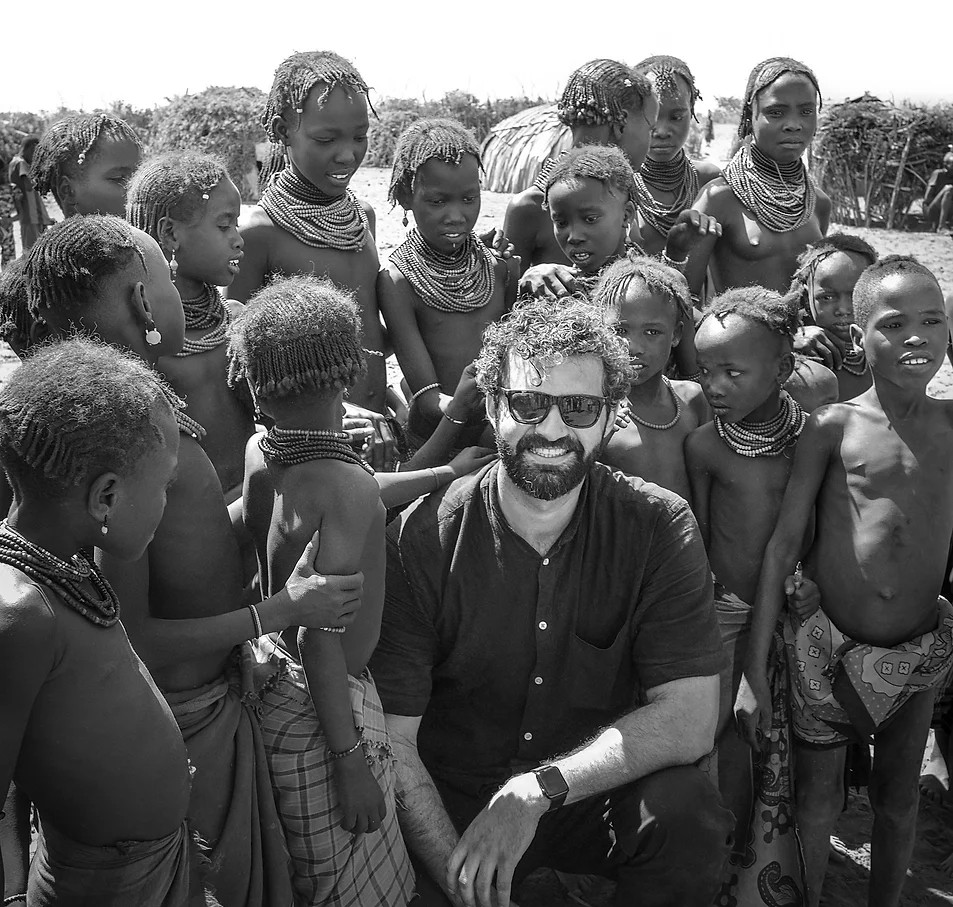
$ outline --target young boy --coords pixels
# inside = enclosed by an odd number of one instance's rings
[[[262,694],[262,725],[278,803],[293,860],[296,903],[307,905],[403,905],[413,894],[413,875],[395,815],[393,764],[379,697],[366,665],[378,641],[383,604],[385,512],[372,470],[351,450],[341,429],[342,394],[364,371],[359,312],[353,296],[327,281],[303,276],[276,281],[258,293],[230,330],[234,370],[246,379],[258,405],[275,423],[256,443],[248,443],[244,501],[246,523],[255,538],[264,592],[280,590],[310,537],[321,529],[320,568],[365,573],[364,601],[359,617],[343,637],[328,627],[307,630],[290,629],[281,635],[280,645],[288,657],[288,673]]]
[[[914,842],[918,797],[917,782],[936,691],[945,678],[953,653],[953,605],[938,597],[953,529],[953,488],[948,467],[953,449],[953,403],[928,397],[925,388],[942,363],[948,333],[943,296],[934,276],[913,258],[890,255],[865,270],[855,288],[852,340],[865,351],[874,382],[872,388],[852,401],[823,408],[810,416],[797,452],[777,527],[767,548],[757,594],[749,653],[745,670],[750,693],[743,688],[736,707],[752,746],[764,725],[768,697],[765,673],[769,643],[783,606],[783,581],[800,557],[811,516],[816,520],[815,538],[804,560],[805,572],[819,584],[823,609],[802,620],[792,617],[784,621],[793,696],[798,830],[804,847],[810,907],[818,906],[829,853],[829,836],[839,812],[846,743],[873,738],[875,749],[869,793],[874,814],[869,904],[898,905]]]
[[[413,212],[415,223],[406,240],[391,253],[388,267],[382,271],[378,283],[380,306],[402,371],[412,393],[408,423],[411,446],[419,447],[433,432],[445,413],[462,370],[478,356],[485,326],[501,317],[516,300],[519,261],[498,259],[473,231],[480,211],[480,155],[478,143],[462,126],[449,120],[425,119],[413,124],[398,138],[388,199]],[[464,444],[478,443],[486,428],[485,417],[478,413],[465,428],[459,440]]]
[[[254,907],[291,900],[286,853],[267,776],[256,716],[243,698],[249,657],[235,647],[245,640],[292,625],[341,625],[341,616],[354,608],[341,603],[360,595],[360,577],[330,578],[328,587],[310,568],[311,549],[290,575],[287,587],[256,607],[244,606],[238,547],[215,470],[199,443],[200,425],[182,419],[177,478],[169,493],[165,512],[145,555],[124,562],[104,550],[100,562],[124,605],[124,625],[133,644],[171,704],[182,727],[196,774],[189,809],[190,820],[212,846],[213,884],[222,904]],[[26,268],[32,306],[58,337],[80,330],[127,349],[152,365],[182,348],[184,333],[183,309],[163,254],[155,240],[117,217],[88,216],[68,219],[45,233],[32,251]]]
[[[6,692],[0,706],[0,792],[12,782],[38,806],[41,830],[26,892],[9,895],[5,901],[62,907],[92,903],[132,907],[184,907],[190,900],[190,838],[186,825],[190,781],[186,751],[175,721],[119,622],[119,601],[97,566],[81,552],[97,546],[120,559],[138,559],[154,535],[175,473],[179,440],[168,391],[151,371],[130,356],[89,340],[73,339],[39,350],[6,380],[0,394],[0,461],[15,493],[15,509],[0,525],[0,589],[4,615],[0,631],[0,675]]]
[[[371,356],[367,373],[351,391],[349,400],[376,412],[384,412],[386,382],[382,332],[376,290],[379,262],[374,238],[375,214],[370,205],[360,201],[347,187],[367,152],[368,114],[368,86],[353,65],[334,53],[322,51],[293,54],[278,67],[262,121],[269,139],[275,144],[279,168],[241,229],[245,244],[241,270],[231,287],[232,298],[245,303],[272,275],[321,274],[356,293],[360,307],[365,341]]]
[[[693,208],[711,216],[722,225],[722,234],[705,236],[694,246],[685,272],[693,295],[700,293],[711,263],[716,292],[734,286],[760,285],[784,293],[795,270],[797,258],[807,244],[818,240],[828,231],[831,202],[814,183],[801,160],[816,131],[820,94],[816,77],[806,65],[789,58],[771,58],[758,64],[750,73],[738,133],[745,142],[722,174],[703,188]]]
[[[630,422],[612,435],[600,456],[601,461],[614,468],[657,484],[687,499],[690,491],[682,448],[687,435],[711,418],[701,387],[692,381],[670,381],[664,373],[672,351],[680,339],[683,320],[691,317],[691,304],[685,280],[679,273],[651,259],[625,256],[605,270],[593,294],[593,302],[617,322],[617,331],[626,339],[635,374],[628,393]]]

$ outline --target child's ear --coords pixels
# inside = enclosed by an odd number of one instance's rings
[[[121,481],[120,477],[114,472],[105,472],[96,478],[90,483],[87,495],[87,511],[90,517],[99,524],[107,524],[109,514],[118,504],[120,495]]]
[[[852,323],[849,327],[849,334],[854,347],[859,350],[864,350],[864,334],[862,329],[856,323]]]
[[[673,349],[680,343],[682,337],[684,322],[684,318],[689,316],[682,316],[677,318],[677,319],[673,333],[673,337],[671,345]]]
[[[180,244],[177,235],[177,226],[174,220],[168,216],[163,216],[159,221],[157,225],[157,238],[159,243],[163,250],[171,252],[176,250]]]
[[[635,218],[636,210],[635,204],[630,200],[625,203],[624,212],[624,223],[627,232]]]
[[[67,208],[72,209],[75,207],[75,191],[72,179],[67,174],[63,173],[59,177],[57,181],[55,194],[59,203],[65,214]]]
[[[271,120],[271,127],[272,133],[276,138],[279,144],[284,145],[288,144],[289,127],[283,116],[277,113]]]
[[[778,386],[782,388],[794,372],[795,362],[793,351],[783,354],[779,363],[778,372]]]

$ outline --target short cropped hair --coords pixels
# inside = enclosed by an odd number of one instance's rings
[[[74,337],[57,343],[42,344],[5,380],[0,392],[0,462],[19,498],[25,493],[48,499],[62,496],[77,486],[109,470],[125,476],[134,470],[141,457],[164,443],[157,415],[179,403],[159,377],[138,359],[115,348],[88,338]]]
[[[23,352],[31,345],[31,330],[34,322],[29,310],[29,295],[25,275],[26,257],[22,256],[7,264],[0,273],[0,338]]]
[[[554,185],[563,182],[572,183],[586,177],[602,182],[607,188],[616,188],[627,201],[637,204],[637,192],[634,173],[624,153],[616,146],[584,145],[573,149],[558,158],[546,176],[544,195],[544,204],[548,202],[549,192]]]
[[[854,289],[853,296],[854,321],[862,329],[866,329],[871,312],[877,300],[879,289],[885,279],[896,274],[915,274],[926,278],[939,287],[939,283],[933,272],[914,257],[905,255],[890,255],[881,258],[863,271]]]
[[[775,291],[759,286],[748,286],[729,289],[712,299],[706,307],[699,327],[711,318],[723,320],[730,315],[735,315],[750,322],[758,324],[781,338],[783,348],[789,352],[793,347],[794,336],[800,325],[799,311],[796,298],[790,295],[784,296]]]
[[[626,395],[633,373],[627,345],[603,316],[600,309],[588,302],[572,298],[568,300],[534,299],[518,305],[499,321],[489,324],[484,332],[482,349],[476,363],[477,384],[485,394],[495,399],[504,385],[508,360],[511,353],[525,360],[537,360],[552,365],[574,356],[593,355],[601,359],[604,366],[603,391],[614,405]]]
[[[571,74],[557,104],[557,114],[560,121],[571,128],[578,126],[624,125],[629,111],[642,109],[646,98],[651,97],[653,93],[652,85],[647,78],[622,63],[606,59],[598,59],[586,63]]]
[[[676,77],[682,77],[689,91],[689,104],[691,115],[695,118],[695,102],[703,99],[696,85],[694,77],[687,63],[680,58],[668,55],[654,55],[643,60],[634,67],[636,72],[646,76],[655,75],[654,88],[659,97],[666,97],[677,93],[677,84]]]
[[[592,304],[598,307],[608,316],[617,317],[630,286],[635,282],[645,286],[650,294],[662,296],[671,302],[675,310],[676,324],[686,317],[690,317],[692,303],[686,279],[678,271],[646,256],[626,255],[609,266],[602,274],[592,294]]]
[[[738,133],[742,139],[746,138],[752,131],[754,102],[759,92],[774,82],[783,74],[790,73],[806,77],[814,87],[818,102],[818,110],[821,110],[821,94],[818,81],[814,73],[807,65],[790,57],[772,57],[759,63],[751,70],[746,87]]]
[[[190,224],[196,221],[204,211],[211,191],[221,182],[230,179],[227,169],[221,161],[212,156],[193,151],[175,151],[151,158],[142,164],[131,179],[127,192],[126,215],[132,225],[159,240],[159,221],[166,216]]]
[[[234,387],[246,379],[256,395],[263,398],[286,397],[308,392],[332,393],[351,387],[366,371],[365,356],[361,346],[362,329],[359,309],[353,293],[337,286],[328,279],[302,275],[276,280],[258,292],[229,328],[229,384]]]
[[[103,140],[128,141],[141,150],[141,142],[130,126],[120,118],[107,114],[77,114],[63,118],[52,125],[42,137],[35,153],[31,168],[31,176],[40,195],[51,192],[59,203],[58,184],[62,175],[74,177],[80,174],[84,166],[102,150]]]
[[[811,279],[819,264],[831,255],[839,252],[856,255],[864,259],[869,266],[878,260],[878,255],[872,246],[859,236],[839,232],[831,234],[807,246],[797,259],[797,267],[788,292],[795,295],[802,311],[809,311],[810,307],[808,295]]]
[[[412,194],[417,171],[429,160],[434,159],[458,166],[465,154],[476,157],[478,165],[483,168],[479,145],[473,135],[458,122],[442,118],[420,119],[408,126],[400,135],[396,144],[388,200],[395,206]]]
[[[114,215],[87,215],[68,218],[42,233],[30,251],[25,270],[31,316],[42,316],[46,309],[71,316],[93,303],[111,278],[120,273],[136,261],[147,271],[144,253],[130,223]]]

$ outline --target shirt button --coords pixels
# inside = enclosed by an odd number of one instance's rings
[[[531,741],[533,737],[532,733],[530,732],[526,732],[523,736],[525,741]]]
[[[543,559],[542,563],[544,566],[548,566],[550,562],[549,558],[548,557]]]
[[[536,685],[540,685],[543,683],[543,679],[541,676],[537,676],[533,679]]]
[[[542,630],[546,630],[548,626],[547,622],[545,621],[540,621],[538,625],[539,629]]]

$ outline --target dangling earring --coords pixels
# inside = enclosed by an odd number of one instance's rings
[[[101,534],[104,536],[108,534],[108,512],[103,515],[103,523],[101,527]]]
[[[176,277],[178,268],[178,263],[176,257],[175,251],[173,248],[169,264],[170,278],[174,281]]]
[[[408,228],[408,222],[407,211],[405,208],[402,220],[402,224],[404,228]]]
[[[158,346],[162,341],[162,336],[160,332],[156,327],[154,321],[150,316],[146,326],[145,335],[146,343],[150,346]]]

